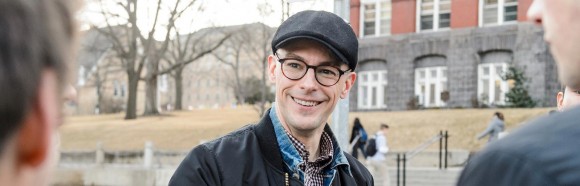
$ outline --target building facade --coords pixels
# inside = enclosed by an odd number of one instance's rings
[[[554,97],[559,87],[556,68],[548,46],[543,40],[543,29],[525,22],[527,10],[532,0],[352,0],[350,16],[352,26],[356,34],[360,37],[358,75],[357,81],[350,96],[350,109],[356,111],[379,110],[401,110],[421,108],[451,108],[496,107],[506,105],[505,93],[513,86],[513,82],[504,80],[500,77],[512,66],[524,72],[527,79],[525,83],[531,97],[541,106],[555,106]]]

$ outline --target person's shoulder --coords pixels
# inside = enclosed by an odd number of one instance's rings
[[[503,185],[508,184],[527,185],[531,184],[534,185],[543,184],[551,185],[554,183],[573,183],[579,181],[577,178],[572,181],[566,179],[580,173],[580,155],[580,150],[575,142],[580,140],[580,125],[577,121],[577,116],[580,115],[580,107],[569,111],[544,116],[525,124],[520,128],[503,138],[490,144],[472,158],[468,162],[460,178],[459,184],[472,185]]]
[[[246,141],[240,139],[245,138],[249,135],[253,135],[255,130],[255,124],[248,124],[225,135],[212,140],[201,144],[201,146],[204,146],[209,149],[213,149],[221,145],[228,144],[245,142]]]
[[[367,182],[369,183],[373,181],[373,178],[371,174],[365,165],[364,165],[351,155],[349,153],[343,152],[343,153],[347,160],[349,164],[350,170],[352,174],[355,179],[361,179],[357,181]]]

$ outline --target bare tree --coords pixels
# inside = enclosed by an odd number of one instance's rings
[[[105,21],[106,26],[102,28],[94,26],[98,31],[106,36],[112,41],[113,45],[112,49],[116,52],[121,64],[127,75],[128,87],[128,96],[125,119],[133,119],[137,118],[136,111],[138,81],[145,80],[146,84],[146,106],[145,115],[158,113],[156,105],[157,78],[159,61],[167,50],[170,38],[175,21],[186,11],[192,7],[196,0],[181,5],[181,0],[175,0],[175,3],[171,5],[164,5],[161,0],[157,1],[151,25],[147,26],[140,26],[138,23],[142,16],[138,16],[139,6],[143,3],[138,3],[137,0],[118,0],[114,2],[108,1],[106,5],[103,0],[98,0],[100,7],[101,13]],[[166,13],[166,10],[162,11],[163,6],[170,7],[166,25],[163,27],[159,21],[161,13]],[[164,40],[160,42],[156,41],[153,37],[159,28],[165,29],[166,33]],[[143,68],[147,65],[147,75],[142,78]],[[110,9],[119,9],[122,11],[113,11]]]
[[[222,45],[231,35],[229,34],[220,34],[217,28],[207,28],[196,32],[185,35],[180,35],[179,31],[176,30],[178,37],[171,42],[170,49],[165,58],[164,62],[167,62],[161,65],[163,69],[160,74],[168,73],[175,79],[175,110],[182,110],[183,80],[183,71],[187,65],[196,61],[206,55],[211,53]],[[216,33],[216,30],[220,36],[217,42],[216,42],[212,34]]]

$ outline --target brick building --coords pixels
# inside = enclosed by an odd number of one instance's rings
[[[404,110],[414,106],[425,108],[447,107],[462,108],[488,106],[492,107],[505,105],[505,95],[513,85],[499,77],[511,67],[515,67],[523,71],[527,78],[526,85],[531,96],[541,106],[555,106],[554,97],[559,87],[556,68],[548,46],[542,39],[543,30],[526,22],[526,13],[532,0],[350,0],[350,18],[352,27],[360,39],[358,75],[357,81],[351,92],[351,110],[359,111],[370,110]],[[441,99],[449,94],[449,100]]]

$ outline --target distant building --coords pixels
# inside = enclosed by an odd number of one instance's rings
[[[270,36],[262,37],[262,33],[273,33],[275,29],[262,24],[255,23],[251,24],[222,27],[215,27],[203,29],[192,34],[192,40],[197,47],[191,48],[192,52],[199,52],[215,44],[227,33],[231,33],[232,37],[219,48],[212,53],[208,54],[185,66],[183,73],[182,85],[183,89],[182,100],[182,109],[215,108],[231,107],[238,104],[234,87],[235,79],[231,66],[219,61],[216,56],[238,65],[242,88],[247,86],[245,80],[251,77],[261,79],[261,60],[255,56],[264,51],[254,51],[261,48],[252,45],[265,43],[269,44]],[[78,92],[78,101],[70,108],[72,113],[80,115],[123,112],[125,110],[128,93],[127,76],[115,52],[112,48],[112,42],[104,35],[100,33],[94,28],[83,32],[80,43],[81,45],[76,64],[72,73],[72,80]],[[176,82],[172,73],[158,76],[158,109],[161,111],[174,109],[176,97]],[[137,113],[142,114],[145,104],[145,85],[142,80],[138,85],[137,102]],[[188,35],[182,35],[177,38],[184,42]],[[261,45],[262,50],[270,45]],[[159,69],[165,68],[163,61]],[[143,74],[147,73],[145,68]]]
[[[415,106],[420,108],[455,107],[465,108],[487,106],[491,107],[505,105],[505,94],[509,91],[510,83],[501,79],[500,75],[512,66],[522,70],[528,79],[526,85],[531,96],[541,106],[554,106],[553,97],[558,89],[557,72],[554,62],[547,45],[543,40],[543,30],[525,22],[527,10],[533,0],[351,0],[350,18],[353,29],[360,38],[359,59],[357,70],[357,81],[350,94],[351,110],[359,111],[372,110],[405,110]],[[442,99],[446,95],[450,96],[448,100]]]

